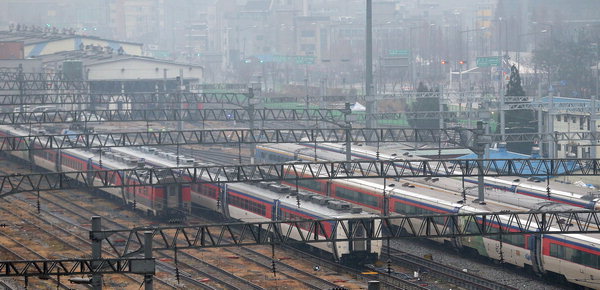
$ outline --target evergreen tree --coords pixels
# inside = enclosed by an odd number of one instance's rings
[[[535,112],[528,109],[518,109],[505,112],[505,133],[532,133],[537,132],[537,122],[535,118]],[[506,96],[525,96],[525,92],[521,85],[521,80],[519,71],[514,64],[511,68],[510,78],[506,88]],[[534,145],[533,142],[512,142],[507,144],[507,149],[510,151],[526,154],[531,154],[531,149]],[[512,102],[506,102],[506,105],[522,103],[514,101]]]
[[[431,94],[434,96],[423,98],[418,98],[411,104],[410,109],[411,112],[424,112],[439,111],[439,94]],[[429,119],[425,119],[419,117],[415,118],[408,119],[409,125],[414,128],[439,129],[439,119],[435,118]],[[429,90],[424,83],[420,81],[416,92],[436,92],[433,90]]]
[[[511,72],[509,81],[507,85],[507,89],[506,96],[525,96],[525,93],[521,85],[521,80],[518,68],[514,65],[511,68]]]

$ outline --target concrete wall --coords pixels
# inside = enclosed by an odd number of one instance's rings
[[[130,59],[91,65],[86,66],[84,70],[87,72],[89,80],[115,80],[119,79],[126,80],[151,79],[164,79],[166,69],[166,79],[172,79],[180,75],[180,69],[183,69],[184,78],[197,78],[202,80],[203,76],[202,67],[171,64],[156,61],[141,59]]]

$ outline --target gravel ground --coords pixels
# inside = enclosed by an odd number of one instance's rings
[[[461,257],[453,251],[448,251],[443,247],[430,242],[426,242],[414,239],[407,239],[391,242],[392,246],[402,251],[407,252],[422,257],[426,254],[432,254],[434,261],[440,263],[461,269],[466,269],[470,272],[488,279],[500,282],[506,285],[521,289],[535,290],[540,289],[549,290],[572,289],[565,285],[557,285],[542,280],[534,275],[525,273],[521,269],[507,265],[501,265],[485,259],[465,258]]]

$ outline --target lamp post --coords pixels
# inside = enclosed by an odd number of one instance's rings
[[[429,24],[425,24],[416,26],[411,26],[406,28],[409,30],[409,42],[408,46],[409,52],[409,64],[411,81],[411,85],[415,90],[417,86],[416,81],[416,72],[417,72],[415,64],[415,57],[414,48],[413,50],[414,44],[413,46],[414,41],[412,33],[413,30],[420,29],[429,28],[435,26],[434,22]],[[420,55],[422,56],[421,50],[419,50]],[[417,38],[420,39],[422,38]]]
[[[482,26],[482,27],[474,29],[470,29],[462,31],[459,31],[459,36],[461,45],[462,45],[462,34],[465,33],[466,33],[466,39],[465,44],[466,42],[465,49],[466,51],[465,56],[462,57],[462,59],[466,61],[467,66],[467,70],[469,68],[470,58],[471,60],[469,53],[469,32],[478,31],[482,31],[487,29],[487,27]],[[462,47],[461,46],[461,51],[462,51]]]
[[[387,178],[384,177],[383,190],[383,215],[388,217],[389,213],[389,198],[387,194],[386,193],[386,186],[393,187],[395,186],[395,184],[391,184],[387,185]],[[390,245],[390,241],[389,236],[388,234],[387,242],[388,256],[387,265],[387,269],[388,275],[391,274],[391,266]]]
[[[538,34],[542,34],[548,32],[547,30],[540,30],[542,31],[530,32],[532,33],[519,34],[518,37],[518,41],[517,60],[517,68],[521,69],[520,68],[520,57],[521,45],[521,41],[522,37],[527,36],[533,35],[534,37],[534,49],[537,45],[536,41],[536,37]],[[527,48],[526,51],[528,50]]]

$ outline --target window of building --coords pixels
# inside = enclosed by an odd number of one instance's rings
[[[557,115],[557,117],[556,115],[557,121],[561,121],[561,115]]]
[[[301,50],[307,52],[314,52],[315,50],[315,45],[313,44],[302,44],[301,46]]]
[[[315,31],[313,30],[303,30],[301,33],[301,37],[315,37]]]
[[[557,151],[561,151],[561,146],[562,148],[561,144],[557,144]]]
[[[587,126],[586,130],[590,130],[591,128],[591,123],[590,118],[586,118],[587,122]]]

